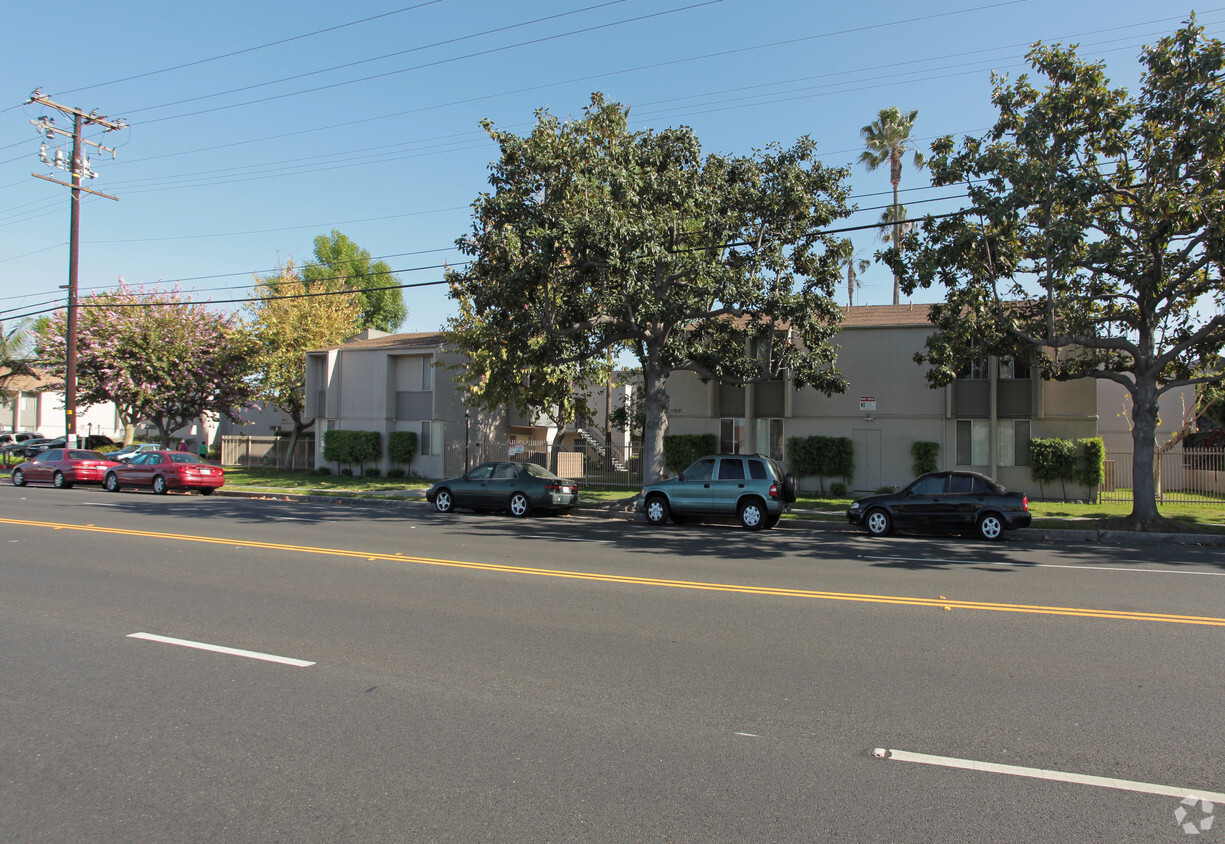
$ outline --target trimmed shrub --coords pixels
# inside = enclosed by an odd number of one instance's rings
[[[847,483],[854,471],[853,444],[851,439],[844,437],[811,436],[800,438],[794,437],[787,440],[788,463],[795,474],[800,477],[817,476],[821,486],[821,495],[825,494],[824,477],[840,477]]]
[[[830,495],[836,498],[842,498],[846,496],[847,490],[847,484],[841,481],[833,481],[830,486]]]
[[[411,431],[394,431],[389,434],[388,445],[388,457],[393,463],[402,464],[410,464],[417,450],[418,440],[418,433]]]
[[[926,441],[916,441],[911,445],[912,467],[913,471],[916,476],[936,471],[938,467],[937,455],[939,454],[940,444],[936,442]]]
[[[389,469],[387,473],[387,478],[401,478],[405,476],[405,470],[401,467],[397,466]]]
[[[664,464],[666,469],[675,472],[681,472],[699,458],[717,453],[719,445],[718,437],[713,434],[697,434],[693,435],[665,435],[663,440]]]
[[[1104,463],[1105,457],[1104,444],[1102,438],[1086,438],[1077,441],[1076,445],[1079,450],[1079,463],[1077,480],[1083,485],[1091,488],[1100,486],[1104,480]]]
[[[376,431],[354,431],[339,429],[334,429],[324,432],[323,448],[324,458],[330,462],[341,464],[356,464],[360,467],[364,463],[376,461],[381,456],[382,446],[381,435]],[[347,474],[352,475],[351,469]]]
[[[332,473],[330,468],[326,466],[319,466],[314,469],[313,472],[315,475],[322,476],[330,476]]]
[[[364,476],[372,478],[377,478],[381,476],[381,470],[377,467],[372,467],[364,471]]]

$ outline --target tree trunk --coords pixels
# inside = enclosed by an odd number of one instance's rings
[[[1157,508],[1154,471],[1155,443],[1158,409],[1155,384],[1152,378],[1147,378],[1137,375],[1133,396],[1133,456],[1132,463],[1133,485],[1133,509],[1128,519],[1139,530],[1154,530],[1163,521]]]
[[[902,227],[899,212],[899,178],[892,179],[893,197],[894,235],[893,248],[900,250],[901,246],[900,242],[901,238]],[[894,272],[893,304],[897,306],[900,302],[900,275]]]
[[[660,349],[647,346],[647,360],[643,363],[645,423],[642,458],[644,483],[651,483],[663,477],[664,470],[663,451],[663,438],[668,426],[666,385],[668,374],[660,359]]]
[[[290,411],[290,415],[293,426],[289,443],[289,470],[293,472],[297,445],[302,433],[313,426],[315,422],[314,417],[310,421],[304,423],[301,418],[301,410],[294,409]]]

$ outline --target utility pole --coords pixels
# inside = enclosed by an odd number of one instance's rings
[[[80,193],[84,192],[117,201],[117,197],[82,187],[81,178],[97,178],[88,157],[84,155],[82,147],[87,145],[114,155],[115,149],[84,139],[82,133],[85,125],[99,125],[109,132],[127,127],[123,120],[111,120],[94,110],[88,114],[79,109],[56,103],[36,89],[26,104],[37,103],[73,117],[73,132],[54,127],[54,117],[43,116],[31,121],[40,135],[54,142],[58,136],[72,137],[71,157],[67,161],[58,147],[50,154],[45,140],[40,149],[40,158],[43,162],[70,171],[71,182],[65,182],[32,172],[34,177],[71,188],[69,276],[67,288],[66,364],[65,369],[65,402],[66,446],[77,446],[76,405],[77,297],[78,281]]]

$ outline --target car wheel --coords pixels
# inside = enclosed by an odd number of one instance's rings
[[[212,494],[216,489],[209,487],[205,488],[201,488],[199,491],[201,495],[207,496]]]
[[[781,514],[767,514],[763,527],[766,529],[773,529],[781,521]]]
[[[660,495],[656,495],[647,499],[645,506],[645,514],[648,523],[653,526],[662,526],[666,524],[670,517],[670,509],[666,498]]]
[[[794,473],[788,473],[784,476],[783,485],[783,500],[789,503],[796,501],[798,491],[797,480]]]
[[[741,504],[739,508],[739,518],[742,526],[749,530],[760,530],[764,527],[767,514],[763,503],[758,499],[749,499]]]
[[[999,515],[993,513],[989,513],[982,516],[977,523],[977,531],[979,536],[983,539],[989,541],[994,541],[999,539],[1002,535],[1004,528],[1002,520]]]
[[[71,489],[74,484],[66,479],[62,472],[56,471],[53,476],[53,484],[56,488],[65,489]]]
[[[104,488],[109,492],[118,492],[121,488],[116,475],[113,473],[108,473],[104,480]]]
[[[530,503],[526,495],[521,492],[512,493],[509,503],[509,509],[512,514],[517,517],[524,517],[528,515],[531,509]]]
[[[886,536],[891,530],[891,519],[888,513],[882,509],[877,508],[868,512],[865,518],[865,525],[869,533],[874,536]]]
[[[164,477],[159,475],[154,477],[152,484],[153,493],[165,495],[168,491],[168,486]]]
[[[12,475],[11,481],[14,486],[20,487],[24,486],[26,482],[25,480],[24,473],[20,470],[15,470]]]
[[[453,511],[454,505],[451,490],[443,488],[436,492],[434,504],[437,511],[441,513],[449,513]]]

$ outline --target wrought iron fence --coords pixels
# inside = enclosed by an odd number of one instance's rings
[[[507,460],[518,462],[532,462],[561,476],[580,481],[583,485],[634,488],[642,487],[642,469],[638,446],[614,447],[595,446],[583,441],[555,446],[551,454],[548,443],[521,440],[469,442],[465,456],[465,443],[449,443],[444,454],[445,475],[450,476],[462,474],[465,469],[486,461]]]
[[[1219,504],[1225,502],[1225,449],[1215,448],[1173,450],[1159,456],[1154,462],[1155,482],[1158,503]],[[1105,478],[1099,492],[1100,501],[1131,501],[1133,481],[1132,452],[1107,452],[1104,461]]]

